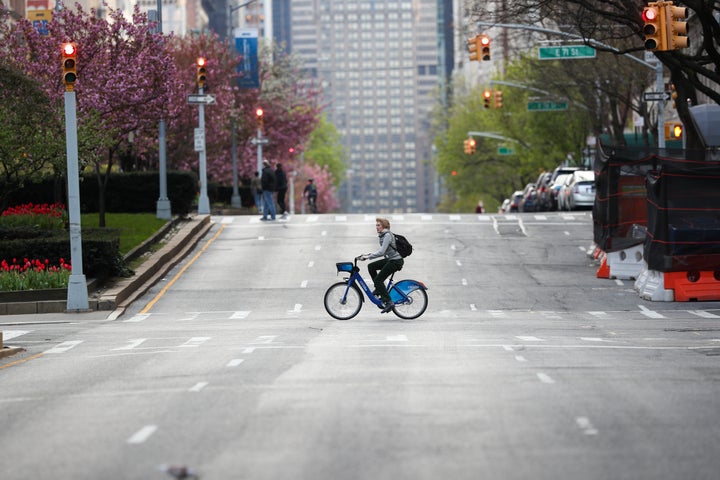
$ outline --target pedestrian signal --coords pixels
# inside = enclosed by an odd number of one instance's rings
[[[503,104],[503,92],[498,90],[497,90],[493,92],[495,97],[494,102],[494,106],[497,110],[498,109],[502,108]]]
[[[683,131],[684,129],[682,123],[667,122],[669,123],[665,123],[665,140],[682,140],[683,136]]]
[[[464,141],[464,153],[467,154],[471,154],[475,153],[476,147],[476,142],[474,139],[470,138],[465,140]]]
[[[68,92],[74,91],[74,85],[77,79],[77,51],[75,43],[66,43],[62,45],[62,71],[63,69],[62,78]]]
[[[480,45],[480,37],[476,35],[476,36],[471,38],[467,40],[467,46],[469,54],[469,61],[479,61]]]

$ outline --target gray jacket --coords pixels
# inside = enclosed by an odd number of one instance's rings
[[[369,255],[368,259],[372,259],[382,257],[384,257],[389,260],[402,260],[401,256],[396,249],[395,237],[389,230],[385,229],[378,235],[380,246],[379,250]]]

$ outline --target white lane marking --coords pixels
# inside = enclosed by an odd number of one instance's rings
[[[574,221],[575,219],[575,217],[567,214],[565,215],[561,215],[561,218],[566,221]]]
[[[568,231],[563,231],[563,234],[567,236],[570,236],[570,232]]]
[[[580,337],[581,340],[591,342],[603,342],[604,340],[604,339],[597,337]]]
[[[522,341],[531,342],[543,342],[544,340],[534,336],[516,336],[516,338]]]
[[[466,278],[462,278],[461,280],[461,284],[464,286],[467,286],[468,284],[468,282]]]
[[[586,249],[584,247],[580,246],[577,248],[580,248],[578,249],[584,253],[586,252]]]
[[[516,220],[519,218],[515,215],[505,215],[505,220]]]
[[[398,221],[403,221],[405,219],[404,215],[394,215],[392,216],[393,220]]]
[[[477,311],[477,308],[475,304],[470,304],[470,310],[473,311]]]
[[[460,260],[456,260],[456,265],[458,266],[462,266],[462,264]]]
[[[293,310],[288,310],[287,313],[290,314],[297,314],[301,313],[302,309],[302,304],[295,304]]]
[[[197,347],[211,338],[212,337],[192,337],[183,344],[179,345],[179,347]]]
[[[142,444],[159,428],[155,425],[146,425],[127,439],[127,444]]]
[[[128,344],[122,347],[120,347],[112,349],[112,351],[131,350],[135,348],[143,343],[149,339],[146,338],[143,338],[139,339],[127,340]]]
[[[321,250],[322,246],[321,248],[321,245],[317,245],[314,247],[315,251],[317,251]]]
[[[126,320],[123,320],[124,323],[132,323],[141,322],[148,318],[152,314],[138,314]]]
[[[234,367],[238,366],[244,362],[244,359],[233,359],[229,361],[226,366],[229,367]]]
[[[307,268],[312,268],[314,265],[314,261],[309,261],[307,266],[309,267]]]
[[[451,244],[451,250],[456,250],[456,246],[455,244]]]
[[[2,331],[3,341],[5,341],[21,336],[30,332],[31,331],[15,330],[6,330]]]
[[[518,225],[520,228],[524,236],[528,236],[523,222],[522,219],[518,219]]]
[[[689,313],[697,316],[703,318],[720,318],[720,316],[717,315],[706,311],[700,310],[688,310]]]
[[[541,373],[537,373],[537,376],[540,381],[547,384],[554,384],[555,380],[551,378],[551,377],[544,373],[540,372]]]
[[[524,356],[518,355],[514,358],[519,362],[527,362],[527,361]]]
[[[614,282],[619,286],[623,286],[624,284],[622,280],[620,279],[615,279]]]
[[[300,288],[306,288],[308,283],[308,280],[303,280],[300,285]]]
[[[251,344],[267,344],[272,343],[277,336],[275,335],[264,335],[256,338]]]
[[[347,216],[343,215],[339,215],[335,217],[335,220],[338,222],[343,222],[347,221]]]
[[[607,318],[607,312],[601,311],[589,311],[588,313],[593,316],[603,318]]]
[[[241,352],[246,354],[253,353],[255,349],[255,347],[247,347]]]
[[[506,315],[506,313],[504,311],[500,310],[489,310],[488,312],[492,317],[496,318],[505,317]]]
[[[310,215],[306,220],[306,222],[317,222],[319,217],[316,215]]]
[[[208,382],[198,382],[192,387],[187,391],[194,392],[198,392],[205,388],[208,384]]]
[[[479,221],[487,222],[491,221],[490,220],[489,216],[487,216],[479,215],[478,218]]]
[[[547,216],[545,215],[534,215],[534,218],[537,220],[547,220]]]
[[[424,221],[431,221],[432,219],[432,215],[421,215],[421,220]]]
[[[325,236],[327,235],[327,231],[326,230],[322,230],[324,231],[321,231],[321,236]]]
[[[503,345],[502,348],[506,351],[514,351],[514,348],[511,346],[507,345]]]
[[[595,428],[587,417],[577,417],[576,422],[578,426],[583,432],[586,435],[597,435],[599,431]]]
[[[408,340],[407,336],[405,335],[391,335],[393,336],[388,336],[386,337],[386,341],[393,342],[407,342]]]
[[[263,236],[259,236],[258,239],[259,240],[261,241],[265,239],[265,237]]]
[[[450,215],[449,218],[450,221],[459,221],[461,220],[461,216],[459,215]]]
[[[492,218],[493,228],[495,232],[495,233],[499,235],[499,228],[497,219],[494,217]]]
[[[650,318],[666,318],[665,316],[655,311],[651,310],[646,307],[642,305],[639,305],[640,311],[642,314]]]
[[[230,319],[243,319],[247,318],[250,312],[251,311],[235,311],[230,317]]]
[[[44,354],[64,353],[82,343],[84,341],[67,341],[61,343],[50,349],[45,351]]]
[[[234,222],[234,217],[230,216],[225,216],[227,217],[223,217],[221,221],[221,224],[229,224]]]

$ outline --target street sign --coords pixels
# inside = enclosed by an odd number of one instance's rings
[[[194,128],[194,149],[197,153],[205,150],[205,133],[204,129],[198,128]]]
[[[532,101],[527,103],[527,111],[558,111],[567,110],[568,106],[567,102],[540,101]]]
[[[643,92],[643,100],[647,102],[654,101],[666,101],[670,100],[671,96],[671,91],[664,91],[662,92]]]
[[[188,104],[198,104],[211,105],[216,103],[216,95],[212,94],[189,94],[187,97]]]
[[[498,155],[513,155],[514,153],[512,149],[508,147],[500,146],[502,147],[498,147]]]
[[[543,60],[568,59],[596,58],[596,51],[594,48],[584,45],[560,45],[562,46],[542,47],[538,47],[538,59]]]

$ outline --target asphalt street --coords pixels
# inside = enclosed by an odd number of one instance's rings
[[[596,279],[597,262],[587,256],[593,238],[590,212],[506,215],[389,215],[393,230],[408,237],[416,249],[396,278],[413,278],[428,284],[429,308],[418,320],[403,320],[368,303],[354,320],[338,321],[326,314],[322,301],[326,287],[339,280],[334,264],[377,249],[373,215],[297,215],[286,221],[260,222],[258,217],[213,217],[213,228],[188,257],[126,311],[3,317],[0,322],[8,344],[23,346],[27,352],[0,360],[0,443],[3,480],[28,479],[167,478],[162,465],[187,465],[205,479],[559,479],[716,479],[720,463],[720,303],[676,303],[642,301],[628,280]]]

